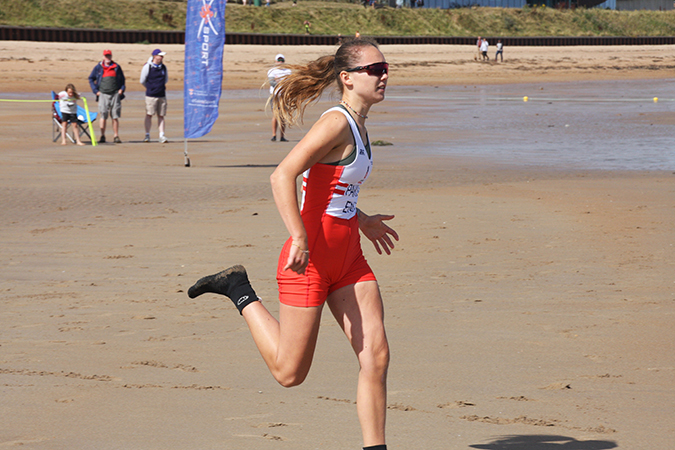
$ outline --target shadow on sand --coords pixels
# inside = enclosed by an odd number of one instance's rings
[[[215,165],[209,167],[220,168],[276,168],[278,164],[240,164],[238,165]]]
[[[519,436],[502,436],[490,443],[470,445],[471,448],[491,450],[600,450],[616,448],[618,446],[615,441],[593,440],[586,440],[580,441],[571,437],[552,435],[523,435]]]

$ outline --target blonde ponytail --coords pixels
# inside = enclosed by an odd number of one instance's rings
[[[324,90],[335,82],[334,65],[335,56],[324,56],[304,66],[298,65],[286,65],[292,72],[278,83],[274,90],[274,114],[280,122],[290,126],[302,121],[305,109],[311,103],[319,99]]]
[[[292,73],[285,77],[275,86],[273,94],[270,100],[274,105],[274,115],[279,122],[287,126],[291,126],[298,123],[302,123],[305,109],[309,104],[318,100],[325,89],[336,83],[338,91],[342,94],[343,87],[339,80],[339,74],[354,65],[362,48],[368,46],[378,47],[376,43],[366,39],[359,38],[347,41],[337,50],[336,54],[322,57],[305,65],[283,65],[283,67],[291,69]]]

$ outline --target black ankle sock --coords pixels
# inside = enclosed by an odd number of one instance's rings
[[[233,286],[228,296],[232,301],[241,314],[244,307],[255,301],[258,301],[258,297],[247,279],[246,282],[241,284],[237,286]]]
[[[188,297],[194,298],[205,293],[215,293],[229,297],[233,302],[241,314],[244,307],[253,302],[258,300],[258,297],[250,284],[244,266],[237,265],[216,274],[204,277],[196,282],[188,291]]]
[[[387,450],[387,446],[385,445],[374,445],[376,446],[364,447],[363,450]]]

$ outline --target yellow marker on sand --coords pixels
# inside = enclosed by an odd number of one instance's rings
[[[524,102],[528,102],[529,98],[528,96],[524,96],[523,99]]]
[[[92,146],[96,146],[97,144],[94,131],[93,129],[86,98],[85,97],[81,97],[83,101],[87,119],[88,127],[89,128],[92,145]]]

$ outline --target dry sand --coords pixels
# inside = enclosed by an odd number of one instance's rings
[[[193,168],[182,167],[182,143],[141,144],[143,111],[140,93],[125,100],[121,131],[125,144],[80,147],[51,144],[48,105],[0,103],[0,250],[0,413],[0,448],[63,449],[360,449],[360,434],[354,406],[357,366],[346,341],[328,313],[324,320],[314,365],[305,385],[286,391],[269,376],[240,317],[229,302],[212,296],[190,300],[184,292],[196,278],[234,263],[245,263],[267,306],[276,313],[274,267],[286,232],[277,214],[267,177],[291,147],[267,141],[269,119],[263,111],[264,100],[229,100],[211,134],[191,144]],[[496,166],[448,157],[389,159],[385,146],[359,204],[365,211],[391,213],[401,240],[390,257],[379,256],[367,245],[365,251],[381,282],[392,352],[389,386],[388,436],[391,449],[667,449],[675,435],[675,273],[673,247],[675,232],[675,176],[669,172],[567,172]],[[392,65],[392,84],[493,83],[629,78],[670,77],[672,46],[632,47],[506,48],[504,65],[473,62],[473,48],[434,46],[391,46],[383,49]],[[136,78],[151,46],[0,42],[0,93],[45,93],[73,82],[86,93],[86,76],[106,46],[127,71],[129,90],[140,90]],[[285,47],[227,46],[224,88],[259,88],[270,58],[280,50],[291,63],[324,54],[329,47]],[[181,89],[181,46],[165,46],[173,90]],[[170,137],[183,126],[178,102],[167,118]],[[386,120],[384,102],[370,121]],[[297,142],[302,132],[293,129],[288,135]]]
[[[391,85],[405,85],[522,83],[548,81],[672,78],[675,67],[672,57],[675,46],[605,46],[553,47],[504,47],[504,63],[483,63],[473,60],[476,52],[472,46],[421,45],[390,45],[382,47],[392,67]],[[0,41],[0,92],[39,92],[62,88],[68,83],[74,83],[80,91],[89,92],[86,79],[92,68],[101,57],[102,49],[111,48],[115,60],[121,64],[130,79],[128,90],[142,91],[142,86],[136,81],[143,65],[156,46],[137,44],[77,44]],[[263,83],[265,74],[277,53],[283,53],[288,63],[305,62],[335,51],[334,46],[270,46],[226,45],[224,55],[224,89],[257,88]],[[170,70],[169,90],[182,90],[184,46],[180,45],[159,46],[168,53],[165,61]],[[495,49],[491,46],[490,57],[494,56]]]

